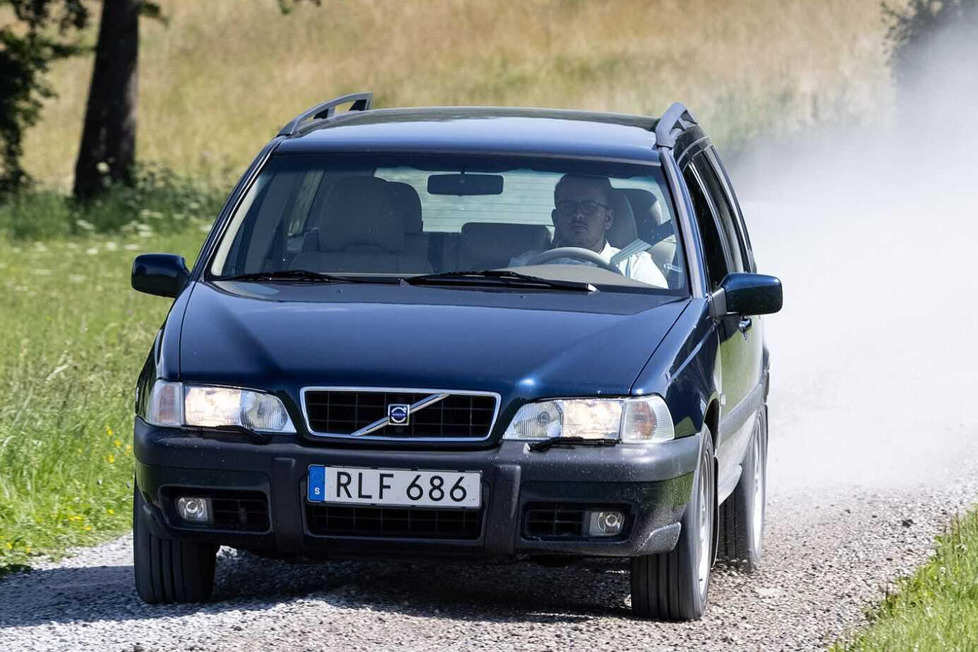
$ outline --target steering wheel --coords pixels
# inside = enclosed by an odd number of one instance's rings
[[[576,247],[559,247],[539,253],[524,264],[527,266],[546,263],[561,258],[570,258],[594,264],[602,268],[620,275],[624,275],[620,269],[606,260],[596,252],[588,249]]]

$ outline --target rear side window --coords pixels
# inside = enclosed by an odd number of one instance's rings
[[[730,257],[731,271],[740,272],[746,271],[745,260],[747,259],[746,250],[740,238],[735,224],[736,220],[733,207],[728,198],[714,168],[704,152],[694,157],[694,166],[702,182],[703,188],[708,194],[714,210]]]
[[[724,245],[710,204],[698,177],[694,172],[692,166],[687,166],[683,172],[685,180],[689,190],[695,212],[698,228],[701,235],[710,289],[712,291],[718,288],[722,280],[728,272],[728,267],[724,249]]]
[[[757,271],[750,239],[739,203],[727,173],[716,150],[711,148],[708,155],[708,159],[714,172],[722,187],[725,200],[730,207],[734,217],[741,246],[741,250],[745,265],[748,271]]]

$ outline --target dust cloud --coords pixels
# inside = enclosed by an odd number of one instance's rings
[[[731,172],[740,194],[761,271],[783,278],[786,307],[765,322],[772,363],[770,483],[771,493],[856,485],[873,488],[949,483],[978,469],[978,254],[978,42],[973,33],[969,39],[944,39],[942,56],[935,56],[918,72],[914,86],[899,94],[902,103],[896,110],[882,105],[877,116],[861,116],[862,127],[841,125],[786,142],[761,144],[739,160]]]

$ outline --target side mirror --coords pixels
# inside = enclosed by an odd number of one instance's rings
[[[133,263],[131,279],[132,287],[137,291],[153,295],[169,297],[176,297],[188,283],[190,274],[184,257],[173,254],[144,254],[136,257]]]
[[[748,273],[729,273],[722,281],[719,289],[714,296],[716,297],[714,310],[717,316],[732,315],[758,315],[776,313],[782,308],[783,302],[782,285],[780,279],[768,275]]]

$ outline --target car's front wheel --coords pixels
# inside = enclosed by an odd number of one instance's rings
[[[147,603],[168,603],[203,602],[209,599],[213,591],[217,547],[212,544],[164,539],[156,536],[151,532],[149,522],[150,516],[146,511],[141,492],[135,486],[133,504],[134,570],[136,589],[140,598]]]
[[[631,596],[633,613],[638,617],[671,620],[694,620],[701,617],[706,607],[713,553],[715,509],[715,472],[712,436],[709,428],[705,426],[698,467],[694,475],[694,490],[681,521],[681,531],[676,547],[668,553],[635,557],[631,559]]]

